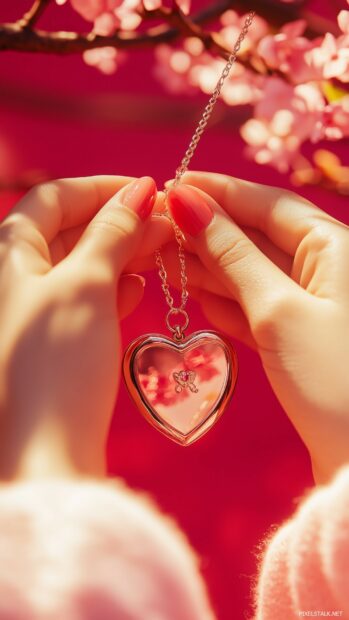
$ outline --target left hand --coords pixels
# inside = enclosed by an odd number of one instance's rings
[[[7,479],[48,474],[67,473],[100,475],[105,471],[105,443],[118,387],[120,368],[120,339],[118,319],[130,313],[142,298],[144,281],[137,275],[122,275],[129,260],[135,255],[150,254],[172,233],[169,224],[164,218],[153,220],[151,240],[142,241],[156,195],[155,182],[148,177],[133,181],[127,177],[102,176],[96,177],[53,181],[34,188],[21,200],[0,225],[0,292],[1,296],[0,325],[2,340],[0,355],[0,476]]]

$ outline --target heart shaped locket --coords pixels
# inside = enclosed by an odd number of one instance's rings
[[[127,387],[140,412],[154,427],[171,439],[180,444],[186,446],[191,444],[207,432],[217,421],[224,411],[232,395],[236,383],[238,366],[236,353],[229,341],[214,331],[199,331],[180,341],[172,340],[162,335],[150,334],[138,338],[130,344],[125,353],[123,364],[123,372]]]
[[[157,429],[171,439],[184,446],[191,444],[205,434],[217,421],[224,411],[234,390],[237,378],[238,366],[236,353],[228,339],[213,331],[199,331],[187,337],[185,331],[189,323],[189,316],[185,309],[188,298],[186,264],[183,232],[173,218],[167,202],[170,191],[178,186],[188,168],[203,133],[211,116],[224,84],[235,61],[242,42],[247,34],[255,15],[255,11],[249,11],[245,17],[243,25],[211,96],[203,112],[186,151],[176,171],[172,182],[164,188],[164,210],[158,216],[168,218],[172,225],[178,248],[179,281],[180,299],[177,307],[170,291],[166,269],[161,254],[161,247],[155,251],[155,260],[162,288],[169,310],[166,317],[166,324],[173,335],[173,340],[158,334],[148,334],[133,341],[126,350],[123,363],[123,371],[127,388],[143,416]],[[195,210],[191,204],[190,210],[199,223],[200,204]],[[177,320],[184,321],[182,325]]]

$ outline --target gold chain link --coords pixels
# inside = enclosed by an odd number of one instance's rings
[[[177,309],[184,310],[188,298],[186,269],[184,248],[183,247],[183,239],[181,231],[171,218],[172,225],[174,230],[175,236],[178,246],[178,255],[180,266],[181,294],[181,302]],[[155,250],[155,259],[161,281],[161,286],[165,296],[166,301],[170,309],[174,309],[174,300],[171,294],[167,278],[167,273],[161,255],[160,250]]]
[[[224,84],[236,59],[242,43],[245,38],[252,23],[255,15],[255,11],[250,11],[247,15],[244,24],[213,92],[204,110],[184,156],[176,172],[172,187],[177,185],[187,170],[203,133],[211,116]],[[166,208],[165,214],[170,219],[178,246],[178,255],[180,267],[181,292],[180,305],[176,306],[168,284],[167,274],[161,254],[159,249],[155,251],[155,260],[161,282],[161,286],[165,296],[166,301],[170,309],[167,315],[166,320],[167,325],[174,335],[175,339],[182,340],[184,337],[184,329],[177,324],[172,327],[169,321],[170,316],[180,314],[185,317],[185,326],[187,326],[189,319],[185,309],[188,298],[185,256],[183,245],[183,237],[181,231],[172,218],[165,202]],[[165,189],[165,201],[167,198],[168,189]]]

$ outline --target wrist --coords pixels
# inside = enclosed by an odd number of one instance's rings
[[[44,424],[42,421],[38,428],[26,433],[17,426],[17,432],[3,433],[0,452],[0,478],[4,480],[20,480],[50,477],[102,477],[106,475],[105,447],[103,442],[94,442],[93,446],[86,446],[80,436],[73,439],[61,425],[54,421],[46,419]]]

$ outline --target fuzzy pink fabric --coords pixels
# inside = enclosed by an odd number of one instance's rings
[[[107,482],[50,480],[0,485],[0,620],[213,620],[213,616],[198,568],[198,561],[183,535],[170,519],[162,516],[146,496],[131,492],[118,481]]]
[[[129,491],[125,485],[115,480],[108,482],[51,480],[0,485],[0,620],[214,620],[197,560],[183,535],[171,519],[163,516],[146,496]],[[294,516],[264,543],[264,551],[255,592],[255,620],[291,620],[302,617],[336,617],[349,618],[349,466],[342,469],[331,484],[313,490],[303,501]]]
[[[340,470],[335,478],[330,484],[315,488],[301,504],[293,517],[280,528],[274,536],[265,543],[266,547],[255,592],[256,606],[255,620],[291,620],[304,617],[338,617],[349,620],[349,465]]]

